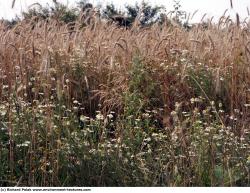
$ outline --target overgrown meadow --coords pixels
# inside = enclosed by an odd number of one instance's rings
[[[135,22],[131,27],[121,27],[94,14],[86,19],[83,14],[73,23],[65,23],[57,18],[42,19],[36,16],[18,21],[12,28],[2,21],[0,28],[0,186],[187,186],[250,186],[250,25],[246,22],[238,23],[222,15],[218,24],[207,21],[206,26],[198,24],[189,29],[168,21],[144,27]]]

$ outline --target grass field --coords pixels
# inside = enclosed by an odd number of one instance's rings
[[[167,23],[141,27],[136,24],[127,29],[97,18],[91,18],[87,25],[83,26],[81,18],[74,23],[64,24],[56,19],[40,20],[34,18],[19,21],[12,29],[2,22],[0,28],[0,186],[7,186],[219,186],[250,186],[250,24],[246,22],[235,22],[223,16],[218,24],[208,22],[206,28],[200,23],[188,30],[176,24]]]

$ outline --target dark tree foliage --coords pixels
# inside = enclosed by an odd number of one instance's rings
[[[37,3],[31,8],[27,11],[23,13],[23,19],[45,19],[52,18],[65,23],[70,23],[74,22],[78,19],[86,25],[90,24],[89,20],[95,15],[97,9],[98,11],[98,16],[103,19],[113,22],[122,27],[130,27],[136,21],[142,27],[149,26],[156,23],[160,24],[167,23],[171,23],[171,21],[164,12],[164,6],[154,6],[144,1],[139,4],[137,3],[133,5],[126,5],[123,11],[117,9],[114,4],[109,4],[102,8],[102,12],[100,14],[100,7],[94,7],[94,5],[87,0],[78,0],[76,8],[70,8],[63,4],[55,0],[53,0],[53,6],[42,6]],[[174,7],[172,12],[174,16],[172,19],[178,24],[186,29],[191,28],[187,22],[183,23],[183,18],[186,17],[186,12],[182,11],[180,1],[174,0]],[[16,22],[12,22],[14,26]]]
[[[81,10],[79,11],[85,12],[90,10],[94,8],[93,4],[90,3],[86,0],[79,0],[81,1],[77,2],[77,7]]]
[[[110,20],[114,22],[120,26],[124,26],[127,27],[131,26],[132,23],[129,18],[125,16],[125,12],[118,11],[115,7],[114,4],[108,4],[107,6],[106,4],[105,10],[104,8],[102,14],[103,18]]]
[[[43,19],[52,18],[57,19],[60,21],[64,21],[62,22],[67,23],[74,22],[77,18],[78,16],[77,9],[71,9],[69,8],[65,5],[56,1],[53,1],[53,6],[47,6],[43,7],[38,4],[37,3],[38,7],[32,8],[27,11],[22,13],[24,19],[30,19],[34,17],[38,18],[39,19]]]
[[[50,17],[50,11],[49,7],[45,7],[39,6],[40,7],[30,8],[27,12],[23,12],[22,14],[24,19],[31,19],[32,17],[36,17],[42,19],[48,19],[46,18]]]
[[[130,27],[132,24],[131,20],[129,18],[122,15],[117,15],[113,16],[110,18],[120,26]]]
[[[59,3],[55,1],[54,2],[54,6],[50,8],[51,10],[51,17],[57,19],[66,23],[74,22],[77,18],[78,17],[77,10],[75,9],[71,9],[61,3]]]
[[[120,12],[115,8],[114,4],[108,4],[108,6],[107,4],[105,8],[102,13],[102,14],[104,18],[109,19],[117,15],[123,15],[122,13],[118,13]]]
[[[158,21],[159,19],[159,14],[163,8],[164,7],[156,6],[152,6],[145,2],[143,2],[140,4],[136,3],[135,5],[128,5],[125,7],[125,11],[123,12],[118,11],[113,4],[111,4],[107,5],[103,11],[103,17],[107,19],[109,19],[115,22],[120,26],[130,26],[134,23],[137,18],[141,26],[145,26],[150,25]]]
[[[134,6],[128,5],[126,7],[127,14],[129,19],[133,22],[137,19],[143,27],[144,26],[150,25],[158,21],[159,19],[159,13],[162,11],[163,7],[161,6],[152,6],[149,4],[143,1],[141,4],[136,3]]]

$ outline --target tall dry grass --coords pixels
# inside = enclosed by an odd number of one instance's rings
[[[229,18],[222,17],[218,25],[208,24],[208,29],[204,29],[202,25],[198,25],[187,31],[179,27],[155,25],[147,28],[133,28],[128,30],[96,20],[92,24],[82,28],[80,23],[76,23],[74,31],[69,30],[67,25],[63,25],[56,21],[23,21],[9,31],[2,23],[1,28],[2,73],[5,80],[1,83],[8,85],[9,93],[17,90],[21,97],[28,88],[29,78],[34,76],[46,81],[48,87],[57,84],[59,98],[61,92],[65,92],[66,78],[70,83],[67,93],[68,99],[75,98],[80,98],[77,87],[81,83],[88,87],[88,91],[92,97],[94,91],[102,93],[100,97],[108,106],[108,100],[112,104],[122,105],[119,95],[128,89],[128,72],[132,64],[133,59],[136,55],[146,64],[157,70],[156,81],[163,85],[169,83],[164,80],[167,72],[161,69],[175,66],[181,77],[180,80],[185,82],[185,78],[188,74],[188,68],[197,69],[198,65],[203,65],[211,71],[213,78],[212,85],[215,89],[210,93],[205,93],[213,97],[218,96],[228,101],[227,106],[231,113],[236,109],[244,110],[249,98],[249,46],[249,27],[247,23],[238,28]],[[78,62],[85,72],[78,77],[74,77],[74,68]],[[183,95],[189,95],[192,89],[186,88],[187,91],[183,90]],[[49,89],[44,88],[43,92],[50,96]],[[26,96],[34,99],[39,93]],[[227,84],[226,90],[223,94],[222,87]],[[54,84],[51,77],[57,79]],[[180,63],[181,59],[188,60]],[[161,94],[168,94],[165,90]]]
[[[66,144],[76,140],[74,145],[84,143],[76,135],[78,131],[73,129],[86,127],[82,120],[91,119],[89,129],[94,129],[89,152],[95,152],[95,148],[99,150],[114,143],[114,148],[120,147],[122,139],[125,147],[128,139],[133,141],[134,146],[127,148],[137,153],[138,143],[142,143],[138,151],[144,151],[145,136],[162,136],[156,139],[155,146],[160,148],[156,155],[165,155],[160,149],[168,149],[171,156],[166,158],[166,165],[153,166],[165,178],[155,175],[153,180],[147,165],[155,163],[149,157],[134,163],[140,165],[133,171],[140,176],[141,172],[146,175],[134,185],[215,185],[236,185],[239,181],[244,185],[249,185],[249,169],[246,163],[249,154],[250,98],[250,32],[249,23],[236,24],[229,18],[222,16],[218,25],[208,22],[206,26],[199,24],[188,30],[168,23],[144,28],[135,25],[130,29],[121,28],[97,18],[90,19],[90,25],[82,26],[82,20],[67,25],[52,19],[46,21],[35,18],[21,21],[11,30],[4,23],[0,23],[0,79],[1,115],[2,127],[7,129],[5,149],[1,147],[2,155],[5,164],[1,170],[8,186],[21,180],[24,185],[36,186],[71,185],[81,185],[81,181],[76,182],[78,169],[74,174],[64,168],[63,163],[75,164],[73,168],[84,167],[92,162],[81,162],[81,151],[85,150],[74,146],[80,154],[60,152],[69,148]],[[104,165],[96,170],[102,173],[92,174],[90,181],[83,181],[88,185],[133,185],[127,178],[117,182],[112,177],[112,168],[120,172],[131,160],[119,168],[114,160],[108,162],[113,164],[107,171],[103,169],[107,164],[105,160],[97,161],[94,153],[92,159]],[[231,154],[227,148],[234,142],[224,142],[224,138],[233,141],[242,148],[238,152],[242,159],[234,165],[242,169],[243,181],[238,175],[238,169],[232,169],[234,162],[230,162],[237,153],[237,151]],[[222,138],[218,138],[228,145],[223,149],[218,146],[220,161],[217,160],[214,144],[208,136],[214,136],[217,128],[226,133]],[[115,136],[105,138],[108,121],[102,117],[116,113],[117,126],[112,124]],[[211,147],[207,155],[193,146],[192,140],[196,140],[188,132],[204,137],[204,141],[197,139],[204,149]],[[139,122],[150,112],[156,112],[154,117],[158,123],[151,126],[151,122]],[[216,184],[216,176],[218,172],[223,176],[220,184]],[[24,147],[28,146],[28,150],[20,151],[17,146]],[[192,154],[191,150],[199,152],[198,157]],[[199,157],[199,168],[194,165]],[[29,137],[28,143],[21,143],[27,139],[23,136]],[[87,159],[91,155],[85,154],[82,158]],[[127,126],[131,129],[127,135],[126,131]],[[193,115],[189,118],[185,118],[188,113]],[[212,168],[208,171],[202,170],[207,167]],[[130,120],[121,124],[120,120]],[[199,133],[204,130],[209,135]],[[181,173],[182,169],[186,169],[187,173]],[[204,121],[204,125],[200,124],[199,119]],[[131,121],[131,116],[135,116],[135,120]],[[143,132],[137,128],[149,130]],[[157,139],[163,142],[159,146]],[[179,151],[183,155],[176,155]],[[120,159],[117,153],[115,158]],[[23,151],[23,157],[19,155]],[[190,148],[190,152],[185,151]]]

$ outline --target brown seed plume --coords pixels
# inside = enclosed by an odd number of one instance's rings
[[[234,1],[230,0],[230,4],[232,9],[233,9],[233,2]]]
[[[12,3],[12,8],[13,8],[15,4],[15,0],[13,0]]]

